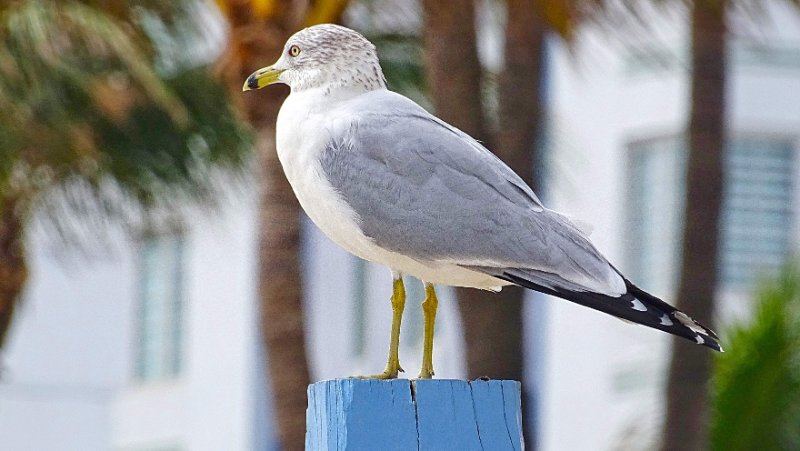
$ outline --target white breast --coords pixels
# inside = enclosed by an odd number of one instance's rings
[[[414,276],[428,282],[459,286],[465,286],[496,290],[506,283],[495,278],[445,262],[421,261],[381,248],[371,239],[363,234],[358,224],[358,216],[328,182],[320,165],[319,155],[325,149],[329,136],[325,123],[337,100],[324,97],[310,90],[290,94],[278,114],[276,143],[278,156],[288,179],[303,209],[310,218],[331,240],[358,257],[384,265],[396,271]]]
[[[325,177],[319,162],[319,156],[328,142],[328,133],[324,126],[324,116],[319,112],[326,106],[308,102],[312,98],[320,98],[305,91],[287,97],[278,117],[276,142],[279,159],[288,179],[303,209],[317,226],[332,240],[349,251],[363,258],[368,258],[371,250],[375,247],[368,238],[361,233],[356,220],[357,216],[354,212],[335,191]]]

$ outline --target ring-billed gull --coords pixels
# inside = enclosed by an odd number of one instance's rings
[[[432,378],[433,329],[437,305],[434,283],[494,290],[514,284],[565,299],[627,320],[681,336],[720,351],[715,333],[676,308],[636,287],[603,257],[578,226],[567,217],[544,207],[532,190],[515,173],[476,140],[425,111],[408,98],[387,90],[374,45],[358,33],[345,27],[327,24],[309,27],[291,36],[276,64],[257,71],[247,78],[243,90],[258,89],[277,82],[288,84],[292,91],[281,107],[277,122],[277,152],[287,177],[301,205],[313,222],[332,240],[358,257],[388,266],[393,273],[392,325],[388,363],[384,372],[373,377],[395,378],[401,370],[398,354],[400,324],[405,303],[403,273],[419,278],[425,285],[423,360],[419,378]]]

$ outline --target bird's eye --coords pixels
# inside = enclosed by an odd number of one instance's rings
[[[299,55],[301,51],[300,47],[296,45],[293,45],[289,48],[288,53],[289,55],[293,57],[295,57]]]

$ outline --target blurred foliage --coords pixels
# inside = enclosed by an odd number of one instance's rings
[[[727,352],[717,357],[715,365],[713,411],[711,431],[712,449],[721,451],[750,450],[800,450],[800,353],[800,267],[793,265],[786,268],[778,279],[761,289],[753,319],[750,323],[736,325],[728,331]]]
[[[78,213],[92,212],[125,221],[156,211],[171,212],[187,200],[212,201],[215,168],[241,169],[250,150],[249,139],[228,104],[225,90],[209,77],[201,62],[186,60],[158,67],[160,49],[186,45],[190,36],[203,33],[191,28],[192,2],[122,2],[29,0],[0,3],[0,186],[1,196],[23,202],[27,210],[65,200],[84,207]],[[49,209],[53,222],[64,220],[63,209]],[[147,32],[158,28],[158,36]]]
[[[430,108],[431,102],[427,96],[422,45],[422,38],[416,34],[393,33],[367,33],[366,37],[375,45],[380,56],[380,61],[389,89],[400,93],[419,103],[426,108]]]

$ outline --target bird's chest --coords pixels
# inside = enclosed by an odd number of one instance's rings
[[[327,130],[322,125],[326,121],[314,113],[293,111],[291,104],[284,106],[278,118],[276,144],[279,158],[289,182],[302,208],[313,222],[332,240],[347,250],[363,258],[374,260],[374,243],[363,234],[358,224],[357,215],[335,190],[325,176],[319,158],[326,146],[329,138]]]

